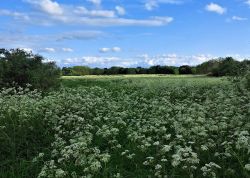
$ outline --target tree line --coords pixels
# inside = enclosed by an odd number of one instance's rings
[[[62,75],[65,76],[74,76],[93,75],[117,75],[136,74],[195,74],[195,67],[187,66],[189,65],[184,65],[179,67],[171,66],[165,66],[155,65],[157,66],[152,66],[148,68],[139,67],[133,68],[127,68],[114,66],[109,68],[91,68],[87,66],[83,66],[63,67],[62,70]]]
[[[196,74],[214,76],[235,76],[240,75],[244,73],[249,70],[250,62],[249,60],[245,60],[240,62],[231,57],[227,57],[225,58],[213,59],[203,63],[196,66],[192,66],[184,65],[179,67],[173,66],[162,66],[158,65],[147,68],[140,67],[134,68],[130,68],[118,67],[114,66],[109,68],[91,68],[87,66],[83,66],[63,67],[62,70],[62,76],[72,76],[95,75],[115,75],[138,74],[181,74],[179,75],[186,74]]]
[[[248,82],[250,87],[250,60],[245,60],[240,62],[230,57],[215,59],[210,60],[196,66],[192,66],[184,65],[179,67],[173,66],[162,66],[158,65],[147,68],[141,67],[132,68],[116,67],[116,66],[108,68],[92,68],[85,66],[80,66],[66,67],[60,68],[53,62],[45,62],[45,58],[43,56],[22,50],[18,49],[13,49],[9,50],[5,49],[0,49],[0,88],[7,87],[18,86],[25,87],[28,83],[34,88],[42,90],[46,90],[60,85],[60,76],[73,76],[96,75],[115,75],[138,74],[160,74],[164,75],[169,74],[197,74],[215,76],[246,76]]]

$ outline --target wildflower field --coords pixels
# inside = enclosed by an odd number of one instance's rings
[[[189,76],[177,77],[171,76],[143,75],[139,76],[66,77],[62,78],[62,87],[57,90],[45,94],[37,91],[31,91],[27,88],[11,89],[3,89],[0,93],[0,178],[24,178],[28,177],[51,178],[168,178],[250,178],[250,91],[235,85],[224,78],[211,78],[200,76]]]

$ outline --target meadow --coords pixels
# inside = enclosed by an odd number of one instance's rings
[[[0,178],[23,178],[27,177],[52,178],[184,178],[246,178],[250,177],[250,92],[243,87],[236,85],[225,78],[212,78],[203,76],[147,75],[120,75],[116,76],[96,76],[62,77],[62,87],[48,93],[43,93],[25,88],[12,88],[0,90]]]

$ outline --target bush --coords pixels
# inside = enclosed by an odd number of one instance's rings
[[[240,62],[239,62],[235,60],[231,57],[228,57],[220,59],[220,61],[219,65],[216,72],[216,70],[214,70],[215,76],[238,76],[240,73]]]
[[[179,74],[193,74],[192,69],[190,66],[186,65],[182,66],[180,66],[179,69]]]
[[[242,80],[244,88],[249,89],[250,89],[250,72],[248,72],[243,78]]]
[[[14,85],[24,87],[28,84],[32,85],[32,87],[38,89],[42,90],[46,90],[52,87],[58,86],[59,84],[60,70],[54,62],[46,62],[48,63],[43,62],[44,58],[42,56],[29,53],[19,49],[5,50],[7,49],[0,49],[0,87],[9,87]]]

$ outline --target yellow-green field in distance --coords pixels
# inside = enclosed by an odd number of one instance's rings
[[[157,88],[172,85],[182,86],[183,85],[191,85],[198,86],[203,85],[201,86],[214,85],[224,85],[228,84],[228,80],[225,79],[227,78],[220,77],[222,78],[216,77],[210,77],[203,75],[165,75],[147,74],[143,74],[141,75],[103,75],[99,76],[95,75],[77,76],[63,76],[62,79],[63,86],[69,87],[86,86],[98,86],[107,87],[109,88],[114,86],[115,85],[121,85],[125,86],[126,85],[142,87],[155,87]]]

